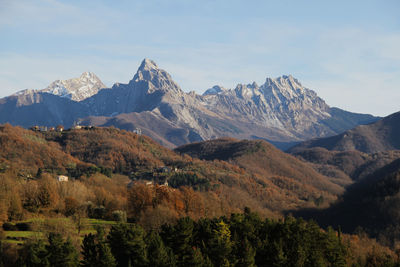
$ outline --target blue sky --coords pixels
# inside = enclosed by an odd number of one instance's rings
[[[83,71],[93,71],[109,86],[116,82],[128,82],[134,75],[142,59],[146,57],[155,60],[160,67],[168,71],[183,90],[201,92],[217,84],[232,89],[237,83],[264,82],[266,77],[275,77],[285,74],[292,74],[305,86],[316,91],[330,105],[356,112],[370,113],[383,116],[400,110],[400,1],[280,1],[196,0],[96,1],[63,1],[47,0],[29,1],[0,0],[0,98],[26,88],[43,89],[54,80],[78,77]]]

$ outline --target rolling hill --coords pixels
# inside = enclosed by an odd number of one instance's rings
[[[335,136],[325,138],[321,138],[303,142],[290,149],[289,152],[296,152],[305,148],[318,147],[322,147],[329,150],[344,151],[356,150],[366,153],[373,153],[392,150],[400,150],[400,112],[397,112],[386,117],[374,123],[366,125],[362,125]]]
[[[259,140],[240,140],[229,138],[220,139],[194,143],[182,146],[174,150],[182,154],[187,154],[193,157],[205,160],[223,160],[239,166],[257,177],[268,186],[276,186],[291,191],[291,190],[300,194],[304,191],[311,190],[313,188],[320,190],[331,192],[334,196],[343,193],[343,187],[337,184],[337,179],[321,175],[306,163],[292,156],[281,151],[265,141]]]

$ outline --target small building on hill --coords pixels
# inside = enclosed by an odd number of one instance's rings
[[[138,135],[141,135],[142,133],[142,132],[141,128],[137,128],[139,127],[136,128],[132,131]]]
[[[171,172],[171,168],[167,167],[168,166],[164,166],[159,168],[156,170],[160,173],[170,173]]]
[[[40,126],[39,129],[41,132],[47,132],[48,131],[48,127],[46,126]]]
[[[63,175],[59,175],[57,178],[58,181],[61,182],[68,182],[68,176]]]

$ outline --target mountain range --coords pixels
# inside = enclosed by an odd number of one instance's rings
[[[172,147],[196,141],[207,140],[227,136],[243,139],[264,139],[282,147],[313,138],[335,135],[359,125],[374,122],[380,119],[371,115],[353,113],[329,106],[313,91],[304,87],[299,81],[290,75],[266,79],[265,83],[259,86],[254,82],[250,84],[239,84],[233,89],[226,89],[220,86],[215,86],[201,95],[192,92],[188,93],[184,92],[165,70],[160,69],[152,60],[144,59],[131,81],[126,84],[116,83],[110,88],[105,88],[104,84],[92,73],[83,73],[80,78],[54,82],[47,88],[40,90],[25,90],[4,98],[0,99],[0,123],[8,123],[25,127],[36,125],[53,126],[60,124],[69,127],[75,124],[101,126],[114,126],[121,129],[132,130],[140,128],[142,132],[165,146]]]

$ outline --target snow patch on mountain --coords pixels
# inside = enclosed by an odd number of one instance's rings
[[[47,88],[40,90],[40,92],[48,93],[71,99],[78,102],[88,98],[98,93],[99,90],[106,87],[101,81],[94,73],[89,72],[85,72],[78,78],[74,78],[66,80],[57,80],[50,84]]]

